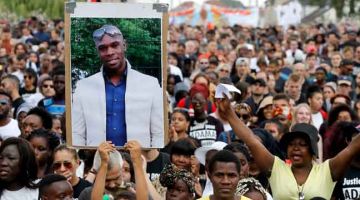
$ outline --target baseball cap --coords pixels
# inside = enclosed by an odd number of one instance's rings
[[[245,57],[240,57],[236,59],[236,65],[239,65],[244,64],[249,65],[249,59]]]
[[[356,29],[351,28],[347,30],[346,33],[347,34],[353,35],[357,35],[357,33]]]
[[[306,140],[310,145],[311,151],[314,155],[318,156],[318,152],[317,143],[319,139],[317,129],[313,125],[304,123],[299,123],[295,125],[291,128],[290,132],[287,133],[281,138],[280,143],[281,148],[286,152],[287,148],[287,147],[291,141],[295,138],[300,137],[305,138]]]
[[[180,82],[176,84],[174,88],[174,94],[175,94],[181,91],[185,91],[187,92],[189,91],[189,87],[183,82]]]
[[[337,84],[340,85],[345,84],[349,86],[353,85],[352,84],[352,83],[349,77],[345,76],[340,76],[338,79]]]
[[[208,146],[204,146],[200,147],[195,150],[195,156],[199,161],[201,164],[205,165],[206,156],[207,152],[211,150],[215,150],[219,151],[223,149],[226,145],[227,147],[227,143],[219,141],[217,141],[212,144],[213,145]]]
[[[337,88],[337,86],[335,82],[328,82],[323,86],[327,86],[329,87],[334,91],[332,92],[336,92]]]
[[[269,105],[272,105],[273,103],[273,96],[266,96],[261,102],[257,111],[258,114],[259,112],[259,111]]]
[[[265,81],[261,78],[257,78],[259,79],[254,79],[251,84],[251,85],[255,85],[255,84],[259,83],[261,87],[262,86],[265,87],[266,85]]]
[[[343,66],[348,65],[352,65],[355,63],[351,60],[347,59],[343,59],[341,62],[340,67]]]

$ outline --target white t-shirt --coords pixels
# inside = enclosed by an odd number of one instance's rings
[[[38,189],[31,189],[24,187],[22,189],[15,191],[3,190],[3,192],[0,198],[0,200],[37,200],[38,198],[39,192],[38,194]]]
[[[39,101],[45,98],[44,95],[40,94],[42,93],[37,92],[37,93],[31,95],[30,94],[28,98],[24,99],[27,103],[33,107],[36,107],[38,105]]]
[[[5,140],[10,137],[16,137],[20,136],[21,133],[19,128],[17,120],[11,119],[10,118],[10,122],[7,125],[0,127],[0,138],[3,140]]]
[[[19,70],[16,71],[12,73],[14,75],[18,78],[20,82],[20,86],[23,87],[24,85],[24,73]]]
[[[321,125],[324,121],[323,117],[321,113],[322,112],[317,112],[316,114],[312,114],[313,125],[317,128],[318,131]]]

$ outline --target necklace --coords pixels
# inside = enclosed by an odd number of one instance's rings
[[[298,186],[298,188],[299,200],[305,200],[305,196],[303,192],[304,186],[303,184],[302,186]]]

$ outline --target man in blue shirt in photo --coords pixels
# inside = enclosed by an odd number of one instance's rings
[[[162,90],[157,79],[151,76],[144,74],[132,69],[129,61],[125,58],[126,46],[122,33],[118,28],[112,25],[105,25],[93,32],[93,37],[100,59],[103,64],[99,72],[78,82],[73,96],[72,113],[72,143],[76,146],[97,146],[102,142],[106,140],[111,141],[117,146],[122,146],[129,140],[138,140],[143,147],[163,147],[164,143],[163,110],[163,97]]]

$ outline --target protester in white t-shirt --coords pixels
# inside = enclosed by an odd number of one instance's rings
[[[38,200],[38,190],[35,182],[37,178],[37,167],[34,150],[26,140],[21,138],[11,137],[2,142],[0,149],[0,200]]]
[[[9,114],[12,108],[11,101],[11,97],[7,93],[0,91],[0,140],[4,140],[10,137],[18,137],[20,134],[20,132],[17,121],[11,118]]]

